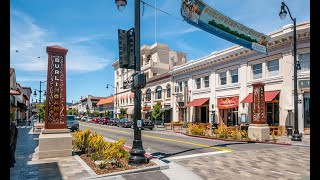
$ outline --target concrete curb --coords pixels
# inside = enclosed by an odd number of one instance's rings
[[[231,139],[217,138],[212,137],[208,136],[202,136],[192,135],[185,133],[181,132],[177,132],[175,133],[179,133],[187,136],[200,138],[209,139],[217,140],[228,141],[242,142],[251,143],[259,143],[270,144],[285,145],[290,146],[294,144],[284,143],[268,142],[256,141],[248,140],[250,141],[246,140],[235,140]]]
[[[86,179],[98,179],[106,177],[116,176],[120,175],[129,174],[145,172],[159,170],[164,170],[169,168],[169,165],[160,160],[156,159],[149,160],[155,163],[157,164],[155,166],[147,167],[139,169],[135,169],[127,170],[118,172],[108,173],[110,174],[105,174],[94,176],[83,178]]]
[[[90,175],[91,176],[96,176],[97,174],[83,161],[77,154],[73,153],[73,158],[74,156],[83,167]]]

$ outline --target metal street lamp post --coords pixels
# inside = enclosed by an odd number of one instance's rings
[[[115,97],[116,105],[114,109],[115,112],[113,113],[115,120],[116,118],[117,108],[118,104],[117,97],[117,87],[112,86],[114,85],[109,84],[108,83],[106,87],[108,90],[109,87],[107,86],[110,86],[114,88],[115,90]]]
[[[138,164],[147,162],[147,158],[145,156],[145,151],[142,145],[141,135],[141,131],[137,126],[137,120],[141,119],[141,87],[137,87],[133,90],[135,90],[135,95],[134,106],[135,104],[134,113],[135,116],[134,121],[134,137],[132,149],[130,150],[129,163]],[[135,39],[134,43],[135,61],[135,70],[138,74],[139,73],[141,68],[140,65],[140,0],[134,0],[134,35]],[[125,0],[115,0],[115,2],[119,10],[123,9],[125,5],[126,7],[127,1]]]
[[[40,90],[35,89],[34,92],[34,96],[38,95],[37,94],[36,91],[40,92],[39,93],[39,102],[41,105],[41,94],[43,91],[41,89],[41,84],[46,82],[47,81],[42,81],[44,82],[40,81]],[[38,113],[39,122],[40,124],[40,117]],[[44,95],[46,95],[46,93],[44,90]]]
[[[295,128],[294,133],[291,140],[294,141],[302,141],[301,137],[299,133],[298,126],[298,103],[297,84],[297,70],[300,69],[301,69],[300,66],[299,62],[297,62],[296,45],[296,18],[292,18],[290,11],[287,5],[283,2],[282,1],[281,10],[279,14],[281,20],[284,20],[286,17],[287,11],[285,10],[285,6],[288,11],[290,16],[290,17],[294,23],[294,29],[293,33],[294,39],[294,47],[293,51],[294,61],[294,114]]]

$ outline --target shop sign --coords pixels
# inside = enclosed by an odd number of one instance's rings
[[[299,83],[299,87],[300,89],[305,88],[310,88],[310,80],[300,80]]]
[[[233,97],[223,98],[218,98],[218,103],[217,101],[218,107],[218,109],[227,109],[234,108],[238,107],[239,97],[237,96]]]
[[[66,125],[66,68],[65,55],[67,51],[66,48],[63,54],[59,46],[59,50],[54,47],[47,47],[47,52],[49,57],[48,60],[48,69],[47,84],[47,88],[46,93],[47,91],[46,112],[46,117],[45,129],[65,129]]]
[[[253,100],[252,117],[252,123],[255,124],[266,124],[265,107],[265,99],[264,94],[265,96],[264,89],[264,84],[260,83],[257,83],[253,84]]]
[[[201,29],[221,38],[244,47],[250,49],[254,50],[261,53],[267,54],[267,43],[271,38],[271,37],[256,31],[241,24],[224,15],[218,11],[204,3],[202,0],[182,0],[181,5],[181,14],[185,21],[190,24]]]

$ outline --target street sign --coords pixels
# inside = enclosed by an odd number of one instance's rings
[[[141,128],[142,125],[142,121],[141,120],[137,120],[137,127],[140,128]]]
[[[310,80],[300,80],[299,83],[299,87],[300,89],[305,88],[309,88],[310,86]]]

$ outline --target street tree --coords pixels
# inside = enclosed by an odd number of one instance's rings
[[[105,112],[105,117],[110,117],[111,115],[111,111],[107,110]]]
[[[120,118],[124,118],[125,113],[126,115],[126,110],[122,108],[120,110]]]
[[[162,114],[160,108],[161,110],[161,106],[160,102],[156,102],[158,103],[153,107],[152,116],[154,120],[158,120],[161,115]]]

